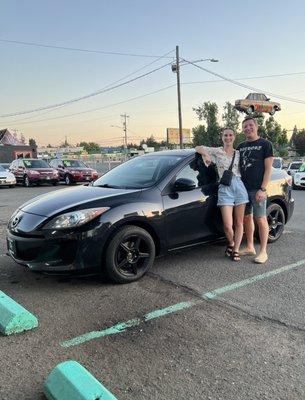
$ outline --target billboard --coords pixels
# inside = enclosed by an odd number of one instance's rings
[[[167,142],[170,144],[180,144],[179,131],[179,129],[177,128],[167,128]],[[190,144],[191,142],[191,130],[189,129],[182,129],[183,143],[186,144]]]

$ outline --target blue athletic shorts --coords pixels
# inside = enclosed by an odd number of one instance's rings
[[[246,205],[245,214],[246,215],[253,214],[254,217],[262,217],[266,216],[266,213],[267,199],[263,200],[264,201],[257,202],[255,197],[258,190],[259,189],[255,189],[253,190],[248,190],[249,199],[249,203]]]
[[[240,177],[233,176],[232,181],[230,186],[227,186],[220,184],[218,190],[218,201],[217,205],[220,206],[228,205],[231,206],[235,206],[248,203],[249,199],[247,191]]]

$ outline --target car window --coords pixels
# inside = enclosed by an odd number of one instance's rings
[[[24,165],[28,168],[49,168],[49,165],[45,162],[47,161],[41,160],[23,160]]]
[[[182,160],[182,157],[173,155],[156,155],[154,156],[143,156],[134,158],[116,167],[105,174],[94,183],[94,186],[114,187],[133,188],[144,188],[152,186],[162,179]]]
[[[186,178],[190,179],[194,181],[197,187],[201,187],[207,185],[216,183],[218,180],[218,175],[217,170],[215,164],[211,164],[208,168],[204,163],[201,156],[198,154],[196,154],[194,159],[185,167],[180,171],[176,178],[176,179],[181,178]]]
[[[302,164],[301,162],[299,163],[293,163],[290,165],[290,169],[293,170],[298,170]]]
[[[299,169],[299,172],[304,172],[305,170],[305,163],[303,163]]]
[[[253,94],[249,94],[246,98],[248,100],[253,100]]]
[[[193,181],[196,185],[196,187],[197,187],[201,186],[200,182],[198,178],[198,171],[194,170],[189,163],[187,166],[186,166],[177,174],[176,179],[176,180],[182,178],[189,179]]]

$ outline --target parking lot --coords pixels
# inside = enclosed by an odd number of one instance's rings
[[[253,264],[248,256],[238,264],[224,258],[223,242],[185,250],[157,260],[151,271],[139,281],[128,285],[115,285],[95,276],[87,277],[58,277],[35,274],[13,262],[6,254],[5,232],[8,219],[17,207],[34,196],[54,190],[64,190],[64,185],[54,187],[47,186],[9,189],[0,189],[0,289],[38,317],[39,328],[25,333],[0,338],[0,400],[44,399],[42,386],[45,378],[59,362],[72,359],[81,363],[119,399],[193,399],[197,400],[208,399],[305,399],[305,342],[304,338],[305,320],[305,300],[304,296],[305,270],[304,240],[305,234],[305,191],[294,191],[295,211],[281,239],[269,247],[270,259],[266,265]]]

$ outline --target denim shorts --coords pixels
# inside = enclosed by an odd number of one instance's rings
[[[266,216],[266,213],[267,199],[263,200],[264,201],[257,202],[255,197],[258,190],[259,189],[255,189],[253,190],[248,190],[249,200],[249,202],[246,207],[245,211],[245,215],[253,214],[254,217],[262,217]]]
[[[229,206],[235,206],[248,203],[249,199],[247,191],[240,177],[233,176],[232,181],[230,186],[227,186],[220,184],[218,190],[218,201],[217,205],[220,206],[228,205]]]

